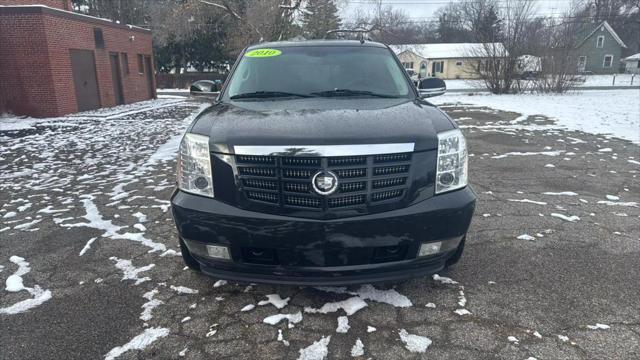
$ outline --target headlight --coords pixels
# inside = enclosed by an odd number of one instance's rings
[[[466,142],[464,136],[458,128],[453,130],[447,131],[438,134],[438,149],[437,162],[436,185],[436,194],[459,189],[467,185],[467,170],[468,172]]]
[[[181,141],[178,158],[178,172],[177,176],[178,188],[186,192],[210,197],[214,196],[209,148],[209,138],[206,136],[187,133]]]

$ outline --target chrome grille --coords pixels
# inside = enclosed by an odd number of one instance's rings
[[[377,192],[373,193],[371,197],[372,201],[377,202],[399,197],[402,195],[403,191],[404,190],[398,189],[394,190],[390,190],[379,192]]]
[[[412,153],[400,153],[362,156],[327,157],[235,155],[236,173],[238,177],[239,193],[241,200],[240,207],[251,208],[253,203],[263,206],[255,210],[266,211],[265,205],[273,207],[276,213],[281,209],[303,209],[323,212],[357,208],[359,213],[366,213],[368,206],[398,202],[404,199],[410,176]],[[311,183],[313,176],[321,170],[332,171],[338,177],[338,189],[332,194],[325,196],[317,194],[313,189]]]
[[[328,199],[328,203],[329,207],[333,208],[338,207],[342,207],[363,204],[365,201],[365,195],[354,195],[352,196],[340,197]]]
[[[390,178],[375,180],[372,183],[372,185],[373,189],[377,189],[391,187],[403,185],[406,183],[406,177],[401,177],[399,178]]]

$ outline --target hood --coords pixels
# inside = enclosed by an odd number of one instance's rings
[[[432,150],[437,148],[437,133],[454,128],[453,122],[440,110],[425,102],[400,99],[311,98],[280,101],[238,101],[214,104],[197,118],[192,125],[190,132],[209,136],[213,151],[226,152],[225,148],[241,145],[250,146],[266,145],[277,146],[379,144],[402,143],[414,143],[414,151]]]

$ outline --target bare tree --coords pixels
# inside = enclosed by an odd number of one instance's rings
[[[543,35],[539,44],[539,54],[541,62],[540,74],[536,78],[532,80],[533,86],[533,91],[546,93],[550,92],[559,93],[563,93],[575,86],[579,79],[577,75],[578,70],[578,62],[576,50],[578,44],[581,39],[580,36],[583,24],[572,20],[576,18],[576,3],[560,18],[550,18],[546,20],[545,29],[546,34]]]
[[[490,22],[490,27],[485,23],[483,31],[478,31],[477,40],[483,44],[480,48],[470,48],[468,56],[479,59],[477,65],[471,69],[472,73],[483,81],[488,90],[496,94],[508,93],[512,91],[512,87],[518,76],[517,66],[519,57],[525,53],[527,36],[527,25],[532,21],[534,12],[533,3],[528,0],[505,0],[500,2],[500,7],[492,0],[480,0],[484,5],[480,6],[475,2],[465,2],[465,18],[477,27],[481,24],[486,16],[491,16],[485,9],[499,9],[494,21]]]
[[[301,14],[303,10],[301,8],[302,0],[272,0],[256,1],[236,0],[233,5],[229,0],[198,0],[204,4],[218,8],[227,13],[235,22],[237,27],[241,32],[237,37],[241,39],[240,43],[247,44],[253,42],[258,42],[279,40],[283,40],[293,36],[295,31],[294,21],[297,15]],[[252,34],[248,34],[245,30],[248,28]]]

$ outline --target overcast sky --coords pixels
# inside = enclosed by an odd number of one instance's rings
[[[382,6],[392,5],[395,8],[403,10],[412,20],[421,21],[433,21],[438,19],[433,16],[436,10],[450,2],[456,2],[456,0],[382,0]],[[362,9],[366,11],[373,11],[377,6],[379,0],[336,0],[341,9],[341,16],[344,18],[349,18],[355,13],[356,9]],[[535,4],[538,15],[548,15],[561,13],[569,8],[572,0],[532,0]]]

